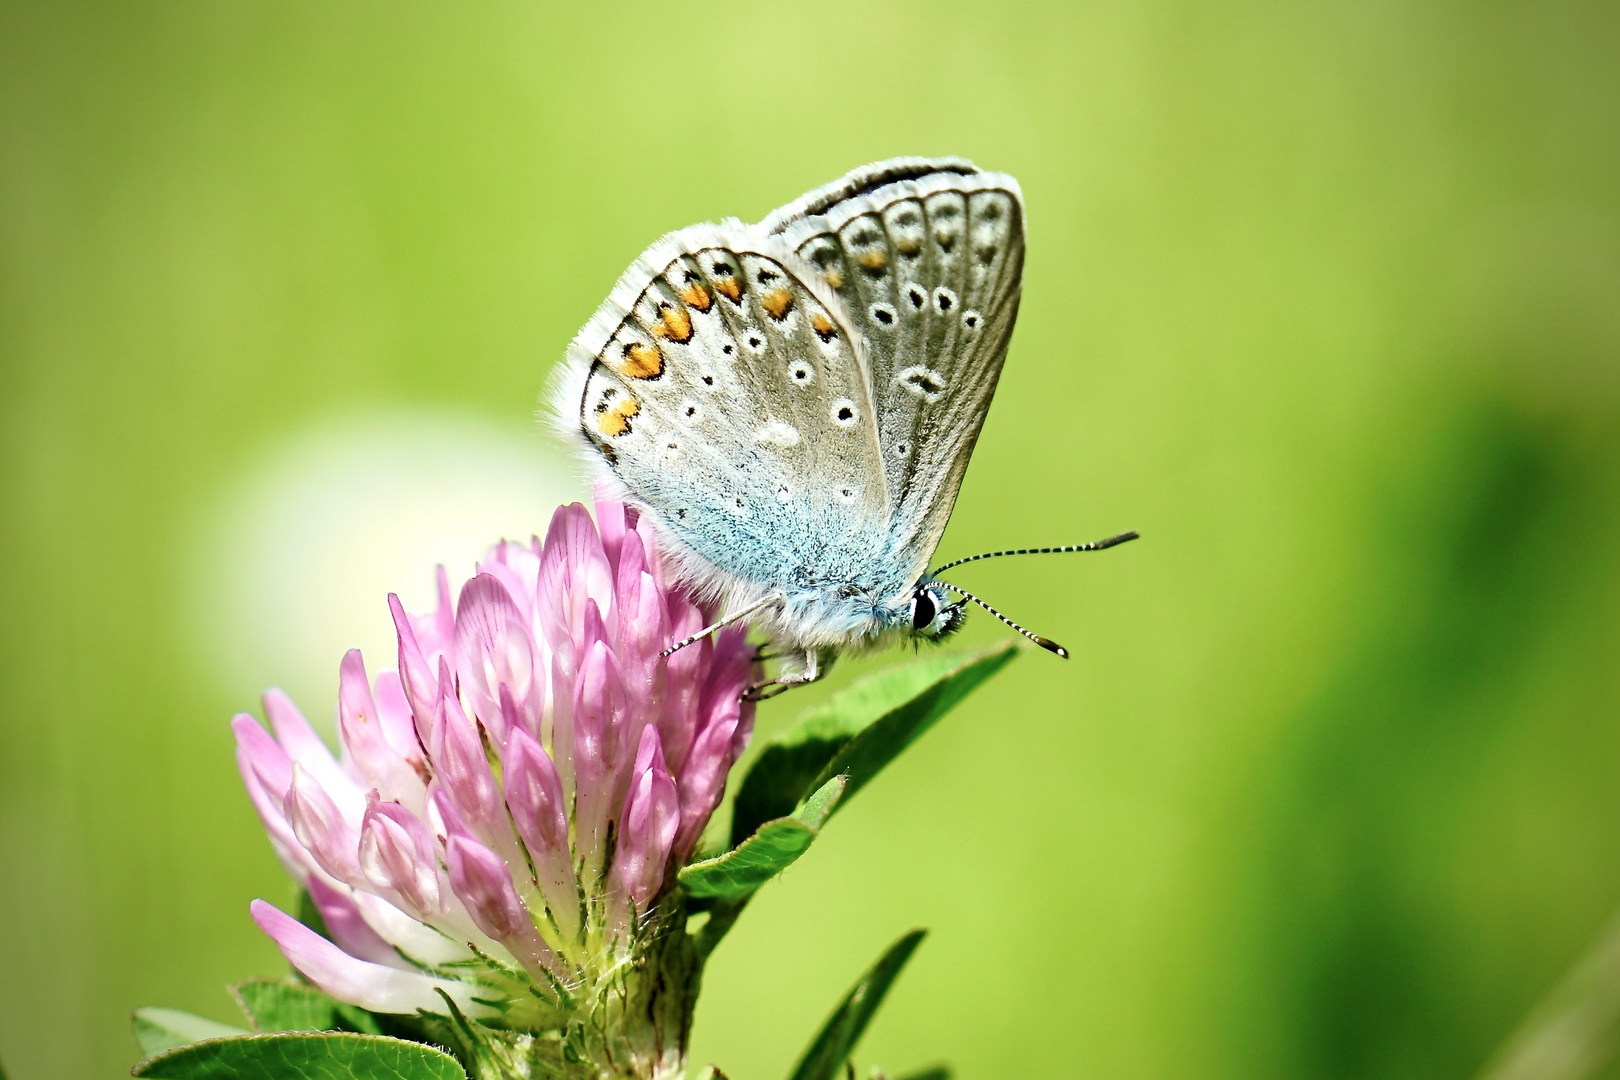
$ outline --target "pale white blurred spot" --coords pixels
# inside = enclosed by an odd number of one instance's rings
[[[206,510],[191,561],[191,618],[197,655],[241,709],[257,710],[258,693],[271,684],[283,687],[315,724],[332,733],[339,663],[347,648],[361,647],[370,673],[397,666],[397,648],[385,596],[396,591],[409,611],[428,611],[435,602],[434,566],[444,563],[456,591],[489,545],[503,538],[523,540],[544,532],[557,505],[579,499],[589,502],[575,466],[551,445],[535,423],[504,424],[463,414],[412,411],[337,417],[297,434],[250,467],[224,497]]]

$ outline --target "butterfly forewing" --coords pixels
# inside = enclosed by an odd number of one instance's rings
[[[850,576],[862,561],[870,563],[890,507],[861,340],[842,301],[788,249],[767,237],[699,226],[668,237],[639,260],[574,347],[590,357],[577,405],[580,428],[637,502],[654,509],[672,536],[753,594],[781,584]]]
[[[1005,175],[964,171],[964,162],[945,158],[932,173],[912,158],[904,170],[889,170],[907,177],[873,187],[865,179],[871,167],[821,190],[853,192],[843,199],[799,200],[816,214],[794,218],[786,207],[766,221],[842,297],[866,343],[892,516],[891,539],[921,571],[943,532],[1002,367],[1018,307],[1024,249],[1022,202],[1017,183]]]

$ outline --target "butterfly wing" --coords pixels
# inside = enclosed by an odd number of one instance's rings
[[[708,225],[682,230],[659,241],[634,263],[570,348],[556,403],[566,428],[589,448],[589,454],[635,503],[648,510],[684,556],[683,574],[698,588],[736,604],[789,588],[815,588],[820,581],[850,580],[882,544],[889,504],[862,338],[840,296],[778,240],[755,229]]]
[[[867,166],[772,213],[758,227],[784,240],[844,301],[866,344],[892,516],[891,539],[916,576],[922,574],[944,530],[1003,365],[1018,309],[1024,251],[1024,215],[1019,185],[1010,176],[980,171],[963,159],[902,158]]]

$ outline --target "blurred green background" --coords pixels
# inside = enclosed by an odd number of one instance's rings
[[[740,1080],[780,1076],[838,995],[884,944],[913,924],[934,930],[858,1055],[899,1069],[946,1058],[966,1077],[1469,1077],[1620,904],[1620,8],[1612,3],[874,3],[580,6],[281,3],[5,4],[0,4],[0,635],[0,1056],[14,1080],[121,1075],[137,1057],[126,1014],[156,1003],[230,1019],[223,983],[284,966],[247,918],[248,900],[290,892],[237,785],[226,721],[270,680],[289,684],[313,716],[330,716],[343,644],[388,640],[380,591],[362,629],[320,605],[408,530],[387,517],[407,501],[425,527],[544,528],[547,448],[530,416],[549,367],[639,249],[670,228],[731,214],[749,220],[856,165],[900,153],[962,154],[1021,179],[1031,228],[1022,323],[943,554],[1143,531],[1143,542],[1104,556],[975,566],[960,579],[1076,654],[1022,658],[868,790],[802,864],[764,893],[709,969],[694,1052]],[[781,725],[820,689],[763,708],[761,730]],[[429,563],[392,585],[425,601]],[[463,514],[454,499],[488,480],[493,494]],[[1003,633],[980,616],[970,641]]]

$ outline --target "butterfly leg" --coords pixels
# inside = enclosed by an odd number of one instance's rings
[[[795,667],[784,664],[775,677],[749,686],[743,696],[745,701],[762,701],[779,695],[790,689],[816,681],[825,675],[831,664],[831,654],[824,659],[817,649],[806,649],[799,653],[783,654],[802,657],[802,666]]]

